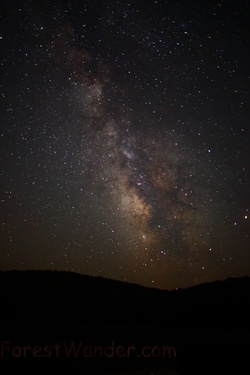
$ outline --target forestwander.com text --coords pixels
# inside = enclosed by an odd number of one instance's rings
[[[81,341],[72,341],[68,342],[64,341],[46,345],[18,345],[14,344],[10,341],[1,341],[0,350],[0,358],[66,358],[77,359],[84,358],[88,359],[95,358],[159,358],[174,359],[177,355],[175,346],[171,345],[147,345],[143,346],[131,345],[117,345],[113,339],[110,345],[87,345]]]

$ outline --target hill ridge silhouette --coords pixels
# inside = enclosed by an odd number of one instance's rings
[[[2,286],[0,294],[2,303],[0,318],[22,319],[71,320],[84,320],[94,324],[98,322],[102,324],[158,324],[166,326],[204,326],[208,327],[217,326],[244,327],[248,324],[250,313],[250,277],[229,278],[193,286],[184,289],[172,290],[164,290],[146,287],[136,284],[94,276],[85,275],[67,271],[54,271],[30,270],[22,271],[12,270],[10,271],[0,271],[0,282]]]
[[[6,346],[38,346],[59,344],[83,341],[89,345],[110,345],[114,342],[125,347],[132,344],[138,347],[158,347],[168,345],[176,347],[177,357],[173,359],[160,358],[144,359],[140,357],[98,361],[49,358],[19,361],[15,359],[10,365],[7,355],[2,365],[7,369],[6,374],[20,372],[20,364],[27,374],[40,373],[83,374],[120,374],[120,368],[129,370],[123,374],[128,374],[136,368],[145,370],[145,374],[157,373],[159,368],[179,369],[181,374],[204,374],[232,372],[232,367],[238,373],[248,365],[249,349],[250,277],[231,278],[172,291],[161,290],[115,280],[63,271],[41,271],[37,270],[13,271],[0,271],[0,298],[1,302],[0,317],[0,335]]]

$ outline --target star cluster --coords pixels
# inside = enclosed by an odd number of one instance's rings
[[[246,275],[250,273],[249,212],[249,115],[248,19],[249,9],[247,4],[211,1],[194,2],[153,0],[147,1],[53,1],[35,2],[27,0],[21,3],[3,1],[3,28],[0,41],[4,56],[1,65],[1,126],[0,167],[1,269],[62,269],[168,289],[182,287],[232,276]]]

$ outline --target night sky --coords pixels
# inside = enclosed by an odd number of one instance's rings
[[[246,1],[191,1],[149,0],[15,1],[3,0],[1,4],[1,113],[0,136],[0,269],[41,269],[64,270],[115,279],[163,289],[181,288],[225,278],[250,275],[250,246],[249,111],[249,6]]]

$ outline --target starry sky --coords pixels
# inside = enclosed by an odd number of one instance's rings
[[[19,269],[41,269],[64,270],[115,279],[163,289],[182,288],[205,282],[250,274],[250,250],[249,107],[249,6],[246,1],[116,0],[99,1],[95,0],[70,1],[62,0],[25,1],[3,0],[1,4],[1,52],[0,199],[0,270]]]

